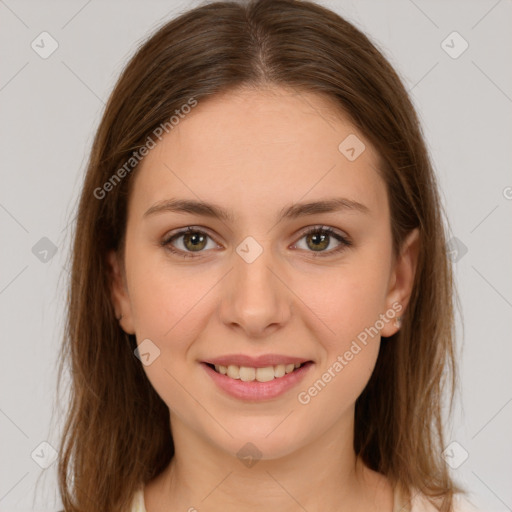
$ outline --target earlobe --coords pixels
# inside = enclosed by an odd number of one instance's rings
[[[126,333],[131,334],[135,333],[133,326],[131,311],[131,307],[121,262],[119,260],[118,253],[113,250],[108,253],[107,258],[110,270],[109,282],[110,286],[111,298],[117,320],[118,320],[121,327]]]
[[[387,311],[392,311],[396,314],[395,321],[387,323],[381,332],[381,336],[388,337],[396,333],[400,328],[403,321],[412,291],[416,273],[420,244],[419,229],[415,227],[407,236],[402,244],[400,254],[395,263],[386,300]]]

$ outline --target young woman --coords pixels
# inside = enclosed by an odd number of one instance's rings
[[[68,317],[62,364],[72,368],[71,404],[60,451],[59,486],[66,512],[99,510],[163,512],[183,510],[378,511],[462,510],[456,486],[444,461],[443,399],[453,400],[455,376],[451,270],[446,252],[442,212],[432,168],[414,109],[397,74],[366,36],[335,13],[310,2],[264,1],[211,3],[194,9],[161,27],[138,51],[123,72],[111,96],[95,139],[80,201],[73,245]]]

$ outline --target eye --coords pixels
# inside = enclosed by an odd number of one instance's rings
[[[310,251],[314,257],[326,257],[340,252],[348,247],[352,246],[352,242],[345,236],[329,227],[319,226],[315,226],[303,233],[301,240],[305,237],[307,249],[309,253]],[[335,239],[338,243],[337,247],[328,251],[324,250],[330,246],[333,239]],[[314,250],[308,250],[311,246]],[[296,247],[299,244],[295,244]]]
[[[198,253],[203,251],[203,249],[207,248],[207,241],[212,238],[204,231],[190,226],[185,229],[177,232],[166,237],[160,244],[165,247],[171,252],[183,257],[194,257],[194,252]],[[181,249],[172,244],[179,239],[183,239],[177,244],[182,246]],[[210,248],[214,248],[218,246],[214,243],[214,247],[208,247]]]
[[[204,249],[210,249],[218,247],[211,237],[203,230],[190,226],[185,229],[172,233],[161,242],[161,245],[165,247],[171,252],[182,257],[195,257],[195,253],[199,253],[204,252]],[[352,246],[352,242],[345,236],[329,227],[319,226],[314,226],[303,233],[301,239],[306,239],[306,251],[311,253],[315,257],[326,257],[340,252],[346,248]],[[333,249],[327,250],[334,238],[339,244]],[[208,247],[208,239],[212,240],[213,247]],[[293,247],[299,246],[297,242]],[[176,247],[176,245],[181,245],[181,247]]]

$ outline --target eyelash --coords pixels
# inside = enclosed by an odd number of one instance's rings
[[[351,241],[346,237],[341,235],[333,230],[332,228],[323,226],[315,226],[302,233],[300,240],[306,236],[312,234],[326,234],[330,237],[334,238],[340,242],[340,245],[336,248],[329,251],[322,251],[318,252],[312,251],[306,251],[312,253],[313,257],[327,257],[336,254],[353,245]],[[165,238],[160,244],[172,253],[185,258],[197,257],[193,252],[178,250],[172,246],[171,242],[180,237],[188,233],[203,234],[210,238],[211,238],[208,233],[200,229],[190,226],[185,229],[177,232]],[[199,253],[205,251],[197,251]]]

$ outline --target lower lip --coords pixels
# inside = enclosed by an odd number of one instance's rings
[[[264,382],[253,381],[249,382],[245,382],[238,379],[233,379],[217,372],[205,363],[201,363],[206,371],[221,390],[236,398],[245,400],[258,401],[270,399],[280,396],[295,386],[302,380],[313,364],[312,362],[307,362],[294,371],[279,378],[274,378],[272,381]]]

